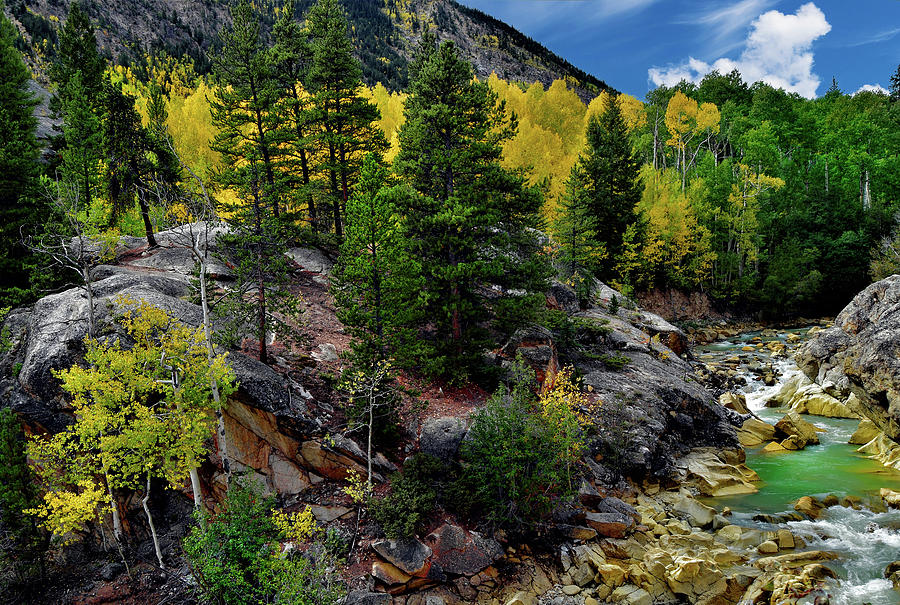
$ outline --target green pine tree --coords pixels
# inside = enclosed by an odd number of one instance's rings
[[[891,101],[895,102],[900,101],[900,66],[899,64],[896,70],[891,76],[890,79],[890,97]]]
[[[59,151],[62,178],[77,186],[78,193],[81,197],[81,207],[90,211],[99,179],[99,169],[102,158],[103,136],[101,128],[101,121],[91,102],[83,85],[81,72],[77,71],[67,83],[62,96],[62,106],[64,114],[63,127],[63,137],[65,141],[65,147]]]
[[[586,190],[584,186],[585,176],[580,166],[576,165],[572,168],[570,176],[566,183],[566,192],[560,199],[558,216],[553,226],[560,250],[559,260],[563,274],[569,284],[573,286],[582,305],[586,305],[592,289],[594,277],[605,254],[604,245],[597,240],[598,221],[589,204]]]
[[[96,39],[93,26],[77,0],[70,4],[67,19],[59,33],[56,57],[49,70],[50,79],[56,87],[56,96],[51,102],[51,108],[64,111],[64,106],[67,99],[67,86],[77,72],[81,74],[81,87],[88,99],[99,105],[102,95],[104,80],[105,62],[98,52]]]
[[[241,0],[231,9],[232,25],[220,33],[225,47],[212,58],[214,79],[217,85],[215,97],[210,100],[213,122],[218,131],[210,147],[221,154],[224,166],[215,176],[219,184],[227,188],[237,188],[247,185],[250,171],[260,175],[258,196],[262,205],[277,218],[281,212],[281,190],[276,180],[275,167],[281,117],[274,110],[280,94],[273,70],[270,51],[263,45],[258,16],[247,0]]]
[[[35,136],[37,122],[32,112],[37,102],[28,89],[30,75],[15,45],[17,31],[4,15],[0,1],[0,285],[0,307],[20,304],[29,298],[28,272],[23,268],[30,263],[31,255],[21,243],[21,230],[27,223],[42,224],[45,210],[38,201],[37,186],[39,148]]]
[[[596,222],[597,241],[606,247],[607,256],[600,263],[597,275],[600,279],[608,280],[614,277],[615,263],[623,249],[623,237],[628,226],[638,219],[636,208],[641,196],[639,179],[640,162],[633,153],[626,124],[616,97],[611,97],[608,109],[598,117],[592,117],[587,128],[587,145],[578,162],[583,176],[579,185],[584,188],[588,206]]]
[[[421,318],[421,309],[418,300],[422,285],[418,262],[411,256],[402,211],[408,204],[407,199],[416,194],[404,186],[390,187],[389,172],[370,154],[364,161],[357,190],[348,202],[346,212],[347,228],[339,260],[333,272],[333,290],[339,318],[353,337],[353,365],[368,372],[382,362],[390,359],[408,367],[414,362],[416,341],[414,327]]]
[[[313,116],[311,99],[303,88],[312,60],[312,51],[302,25],[295,17],[295,0],[288,0],[282,10],[282,15],[273,27],[274,44],[272,50],[274,67],[282,93],[277,111],[281,114],[284,124],[281,139],[281,172],[293,202],[306,203],[307,219],[314,230],[318,230],[317,206],[312,185],[313,155]]]
[[[353,46],[348,34],[348,23],[346,15],[338,0],[318,0],[307,15],[307,27],[311,41],[312,61],[308,75],[308,88],[313,97],[313,119],[318,131],[317,137],[322,157],[321,170],[327,174],[332,210],[332,219],[335,233],[339,238],[343,237],[343,210],[356,185],[362,160],[368,152],[383,153],[388,146],[383,133],[374,123],[380,118],[379,109],[360,95],[362,71],[359,62],[353,55]]]
[[[426,36],[410,68],[412,80],[400,137],[401,149],[396,160],[396,170],[419,194],[406,210],[413,247],[422,264],[425,281],[427,328],[435,350],[434,371],[460,380],[471,374],[489,340],[489,324],[504,315],[521,323],[530,319],[526,309],[532,307],[544,285],[544,264],[536,254],[538,244],[528,228],[536,226],[541,197],[537,189],[526,187],[523,176],[501,167],[502,144],[516,133],[516,122],[486,83],[474,81],[471,65],[461,58],[452,42],[434,47],[434,36]],[[515,326],[516,321],[510,321],[507,330]]]
[[[124,93],[119,85],[108,83],[104,90],[103,144],[106,169],[105,176],[106,192],[112,206],[111,222],[115,222],[120,214],[134,207],[135,203],[139,206],[145,229],[145,236],[150,248],[157,246],[151,221],[145,186],[153,167],[150,161],[150,142],[141,121],[141,117],[134,105],[134,98]]]

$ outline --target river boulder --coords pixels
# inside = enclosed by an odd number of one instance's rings
[[[790,449],[802,449],[807,445],[820,443],[816,427],[810,423],[802,419],[797,412],[791,411],[775,424],[776,432],[783,434],[787,437],[796,437],[795,442],[798,446]]]
[[[827,391],[835,392],[834,385],[829,383],[824,387],[812,381],[803,374],[798,374],[786,382],[779,391],[766,402],[768,407],[786,407],[797,413],[834,418],[859,418],[859,415],[851,408],[856,398],[852,396],[843,401]]]
[[[852,392],[858,399],[859,412],[874,423],[886,436],[895,441],[900,440],[900,328],[900,275],[894,275],[871,285],[857,295],[838,315],[832,327],[818,332],[798,349],[794,359],[808,378],[823,387],[829,383],[846,399]]]

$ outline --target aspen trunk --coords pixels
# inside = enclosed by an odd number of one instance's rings
[[[150,495],[151,483],[149,473],[146,479],[146,488],[145,495],[142,499],[142,506],[146,515],[152,538],[156,555],[161,569],[165,569],[165,568],[159,544],[158,537],[152,515],[150,511],[148,503]]]

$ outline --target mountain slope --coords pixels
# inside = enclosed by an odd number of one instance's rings
[[[404,88],[407,78],[407,64],[424,29],[432,26],[441,40],[454,40],[473,64],[479,77],[487,77],[494,71],[503,79],[528,83],[539,81],[547,85],[556,79],[564,78],[587,100],[607,88],[606,83],[584,72],[512,27],[477,10],[466,7],[453,0],[342,0],[349,17],[359,57],[363,65],[365,79],[370,85],[380,81],[392,91]],[[218,0],[82,0],[82,6],[95,24],[99,43],[105,55],[118,63],[129,64],[141,61],[144,55],[162,51],[172,56],[192,58],[200,74],[209,70],[209,55],[219,44],[218,32],[228,20],[228,2]],[[30,64],[40,72],[55,44],[56,30],[65,18],[71,0],[10,0],[6,9],[22,33],[22,48],[30,50]],[[269,31],[283,0],[262,0],[254,4],[262,10],[264,31]],[[315,0],[300,0],[295,4],[298,14],[304,13]]]

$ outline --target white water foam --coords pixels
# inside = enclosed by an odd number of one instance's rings
[[[777,394],[786,383],[793,378],[802,373],[792,359],[779,359],[773,364],[779,378],[775,385],[771,386],[767,386],[762,382],[749,373],[744,375],[748,382],[741,391],[745,396],[748,409],[755,412],[765,409],[765,403]]]
[[[863,603],[874,605],[896,605],[900,600],[890,581],[882,577],[882,570],[890,563],[900,558],[900,533],[886,526],[900,524],[900,512],[877,513],[835,506],[828,509],[824,518],[816,521],[804,521],[790,522],[789,525],[795,534],[803,537],[811,548],[841,553],[841,559],[835,566],[840,569],[842,578],[838,586],[832,592],[832,604],[859,605]]]

